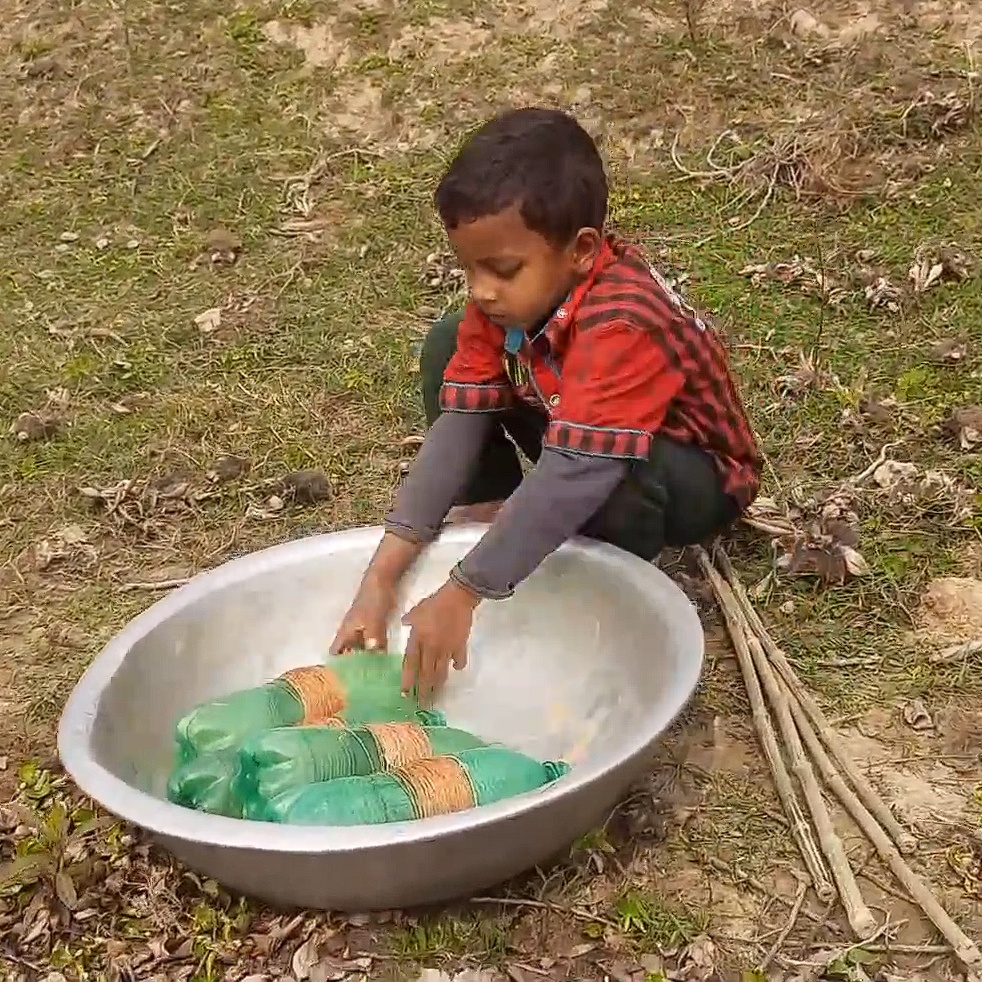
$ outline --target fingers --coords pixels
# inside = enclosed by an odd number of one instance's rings
[[[403,695],[407,695],[412,692],[413,688],[418,686],[418,681],[420,670],[420,656],[421,652],[417,634],[414,628],[410,633],[403,660],[403,668],[401,686]]]
[[[468,653],[466,645],[459,650],[455,652],[452,657],[454,668],[458,671],[462,670],[467,667],[468,659]]]
[[[343,623],[341,627],[338,631],[329,649],[331,655],[338,655],[348,651],[357,646],[360,636],[360,628],[350,626]]]

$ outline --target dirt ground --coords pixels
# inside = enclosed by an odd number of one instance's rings
[[[90,810],[61,772],[54,755],[55,724],[70,687],[109,637],[162,593],[158,586],[291,536],[379,520],[422,424],[415,377],[419,343],[431,318],[459,299],[460,282],[429,206],[433,181],[464,132],[499,107],[533,102],[570,107],[601,142],[613,175],[612,226],[644,245],[672,283],[709,312],[726,337],[769,463],[753,527],[741,527],[726,546],[760,614],[877,790],[919,842],[910,862],[969,936],[982,938],[982,709],[979,664],[982,636],[982,318],[979,78],[982,2],[823,0],[798,9],[771,1],[417,0],[238,0],[234,5],[0,0],[0,294],[0,402],[5,428],[0,477],[0,963],[11,980],[451,980],[947,979],[963,973],[949,949],[844,813],[833,817],[880,931],[859,945],[839,910],[802,888],[802,867],[752,726],[749,703],[721,616],[689,556],[666,564],[701,610],[711,655],[703,686],[641,783],[605,826],[577,843],[565,863],[454,909],[346,918],[275,911],[227,895]]]

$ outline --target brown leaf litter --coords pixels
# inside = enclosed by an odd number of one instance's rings
[[[33,544],[25,552],[32,567],[39,571],[46,571],[55,566],[60,566],[70,563],[81,563],[87,566],[94,564],[99,556],[97,550],[90,540],[89,534],[78,524],[70,524],[53,531]]]
[[[974,405],[954,409],[950,415],[941,425],[942,432],[956,441],[961,449],[965,451],[976,451],[982,444],[982,405]]]
[[[242,241],[237,235],[224,228],[215,228],[206,235],[204,246],[204,255],[212,265],[233,265],[237,260],[242,249]]]
[[[777,554],[776,569],[793,576],[813,576],[828,584],[841,584],[854,577],[867,575],[871,569],[859,550],[859,518],[855,510],[855,497],[850,491],[840,490],[801,500],[795,507],[783,509],[771,498],[759,498],[748,510],[745,521],[752,526],[772,536],[772,545]]]
[[[938,364],[956,364],[964,361],[968,354],[968,345],[964,339],[956,338],[947,338],[932,346],[929,357]]]
[[[914,260],[908,271],[908,278],[915,294],[921,294],[942,283],[961,283],[973,276],[976,268],[975,261],[957,245],[951,244],[935,245],[923,244],[915,250]]]
[[[905,516],[915,518],[933,517],[947,525],[958,525],[970,519],[975,512],[976,493],[944,471],[933,469],[924,470],[912,462],[903,462],[886,458],[872,471],[871,480],[879,491],[879,505],[897,517]]]
[[[62,423],[61,419],[55,414],[43,411],[29,411],[20,414],[10,425],[10,432],[17,441],[24,443],[52,439],[60,430]]]
[[[421,282],[431,289],[444,293],[454,294],[466,291],[466,279],[463,269],[459,266],[455,257],[451,252],[443,250],[430,253],[426,258],[424,268],[420,276]]]

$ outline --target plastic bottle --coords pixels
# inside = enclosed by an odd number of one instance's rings
[[[167,786],[167,797],[173,803],[200,811],[235,818],[243,817],[242,802],[234,789],[239,770],[239,757],[233,750],[199,755],[176,767],[171,774]]]
[[[421,725],[413,722],[372,723],[346,729],[324,726],[283,727],[268,730],[250,737],[241,747],[236,792],[243,804],[245,818],[262,817],[267,800],[295,787],[351,776],[362,776],[404,765],[418,758],[452,754],[484,745],[482,740],[465,731],[444,726]]]
[[[418,704],[415,699],[404,697],[400,691],[402,663],[401,656],[387,653],[357,652],[334,657],[327,665],[307,666],[291,670],[265,685],[232,693],[224,698],[199,705],[178,722],[176,730],[179,763],[186,763],[198,754],[237,749],[245,738],[257,732],[275,727],[299,724],[328,725],[330,720],[340,717],[350,723],[415,720]]]
[[[268,821],[290,824],[343,826],[397,822],[448,814],[487,804],[542,787],[569,772],[569,765],[560,761],[541,762],[505,747],[485,746],[437,757],[418,759],[392,771],[364,776],[340,778],[299,787],[281,793],[268,802],[262,816]]]

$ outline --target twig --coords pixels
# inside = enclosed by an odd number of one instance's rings
[[[863,483],[886,461],[888,452],[895,447],[897,442],[884,444],[876,458],[862,471],[847,481],[849,485],[857,486]]]
[[[858,871],[857,875],[865,879],[875,886],[884,893],[889,895],[908,904],[914,904],[915,902],[909,895],[897,889],[869,870],[863,869]]]
[[[966,659],[982,652],[982,640],[972,640],[946,648],[939,652],[929,656],[930,661],[937,664],[951,662]]]
[[[806,882],[800,882],[797,892],[788,920],[771,947],[759,964],[759,973],[764,974],[772,961],[792,931],[800,913],[807,893],[807,886]]]
[[[119,590],[123,592],[168,590],[183,586],[190,582],[191,577],[181,577],[156,581],[142,581],[128,582],[120,585]]]
[[[859,771],[846,748],[833,729],[819,706],[803,686],[785,655],[772,639],[752,604],[726,553],[720,549],[716,558],[724,575],[753,629],[760,640],[771,662],[803,710],[805,715],[818,732],[833,758],[852,784],[864,806],[871,812],[895,842],[903,853],[913,853],[917,847],[917,841],[913,835],[902,828],[881,798]]]
[[[617,925],[612,921],[600,915],[578,907],[561,905],[527,898],[511,898],[473,897],[468,901],[475,904],[520,907],[551,911],[570,915],[578,919],[594,923],[598,923],[617,930]]]
[[[795,530],[790,524],[786,526],[772,523],[746,515],[743,515],[742,520],[743,524],[769,535],[780,537],[785,537],[795,535]]]
[[[941,906],[927,885],[909,866],[881,827],[856,795],[843,781],[814,730],[806,722],[801,732],[811,754],[830,789],[834,791],[855,822],[871,842],[882,859],[903,887],[945,938],[951,943],[955,954],[970,971],[979,971],[982,967],[982,953],[975,944],[955,923]]]
[[[715,856],[705,856],[704,860],[710,866],[720,872],[730,876],[738,883],[744,883],[771,900],[778,902],[789,908],[794,907],[795,901],[781,894],[770,889],[759,879],[736,868]],[[819,927],[828,927],[824,918],[807,908],[803,908],[799,913]]]
[[[803,814],[782,756],[764,700],[746,636],[736,615],[738,608],[731,591],[710,561],[704,549],[697,547],[696,556],[704,574],[714,589],[735,647],[751,706],[753,722],[773,776],[775,788],[788,817],[792,834],[799,848],[817,895],[824,900],[830,899],[835,893],[821,854]]]

